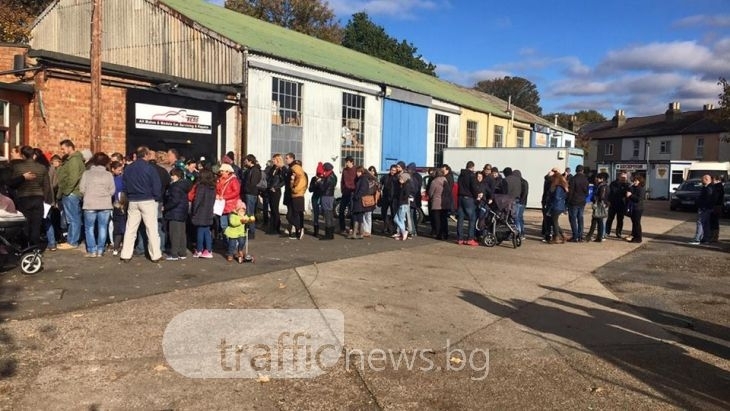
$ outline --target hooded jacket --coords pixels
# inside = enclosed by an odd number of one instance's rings
[[[58,190],[59,196],[76,195],[80,195],[79,184],[83,173],[86,171],[85,162],[82,155],[78,150],[69,155],[65,162],[57,169],[58,183]]]
[[[304,197],[306,192],[308,183],[306,175],[301,165],[298,161],[291,164],[290,173],[293,177],[290,183],[291,189],[291,194],[292,198]]]

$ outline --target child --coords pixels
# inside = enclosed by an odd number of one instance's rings
[[[185,259],[187,255],[187,249],[186,222],[188,215],[187,181],[183,180],[184,174],[180,168],[174,168],[170,171],[171,183],[166,191],[163,206],[163,217],[168,225],[168,233],[170,244],[169,255],[165,257],[167,261],[175,261]]]
[[[216,185],[216,176],[211,170],[205,169],[200,172],[198,181],[194,189],[194,197],[191,208],[191,222],[196,228],[197,235],[196,244],[196,250],[192,256],[196,258],[213,258],[211,251],[212,249],[212,240],[210,228],[213,223],[213,211],[216,195],[215,189]]]
[[[250,217],[246,215],[246,205],[240,200],[238,200],[235,210],[229,216],[229,224],[224,233],[225,236],[228,240],[228,253],[226,258],[230,263],[236,256],[238,263],[243,263],[244,257],[244,252],[247,239],[247,229],[246,224],[253,222],[253,216]]]
[[[115,199],[113,203],[112,217],[113,225],[113,255],[115,256],[119,255],[121,248],[123,238],[125,233],[127,216],[127,209],[128,201],[127,203],[126,193],[122,191],[115,195]]]

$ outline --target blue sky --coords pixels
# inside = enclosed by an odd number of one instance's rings
[[[524,77],[537,85],[544,113],[595,109],[610,118],[617,109],[623,109],[628,117],[663,113],[671,101],[680,101],[682,111],[697,110],[707,103],[717,104],[721,89],[717,82],[720,76],[730,78],[730,0],[533,0],[511,1],[469,0],[328,0],[343,26],[354,12],[364,11],[391,36],[413,42],[425,59],[435,64],[440,78],[470,87],[478,81],[507,75]],[[221,5],[223,0],[209,0]]]

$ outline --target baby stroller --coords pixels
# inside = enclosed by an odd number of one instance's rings
[[[23,247],[23,231],[27,221],[21,212],[11,213],[4,210],[0,210],[0,245],[4,246],[7,252],[19,258],[21,271],[25,274],[37,274],[42,268],[42,250],[37,246]]]
[[[476,230],[482,244],[488,247],[493,247],[500,244],[504,241],[511,240],[513,247],[516,248],[521,246],[522,242],[517,229],[514,223],[514,199],[507,195],[497,194],[492,198],[493,202],[482,201],[478,207],[478,217],[476,223]]]

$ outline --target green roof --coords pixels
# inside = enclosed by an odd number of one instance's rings
[[[240,45],[248,48],[251,52],[265,54],[312,67],[379,84],[387,85],[427,95],[437,99],[470,109],[499,116],[506,117],[499,107],[467,91],[462,87],[439,79],[350,49],[269,23],[257,19],[201,0],[161,0],[164,4],[204,27]]]

